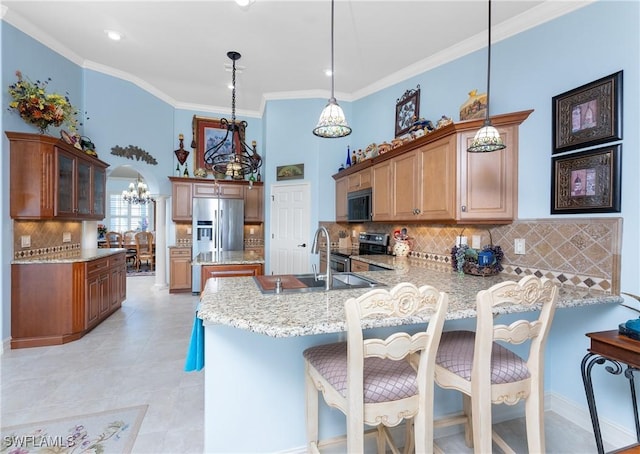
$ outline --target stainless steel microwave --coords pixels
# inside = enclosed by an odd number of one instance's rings
[[[347,193],[347,214],[348,222],[367,222],[371,220],[371,212],[372,192],[371,188],[358,191]]]

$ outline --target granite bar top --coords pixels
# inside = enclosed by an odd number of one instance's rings
[[[262,294],[252,277],[210,278],[202,294],[198,316],[207,325],[220,324],[274,337],[290,337],[341,332],[345,332],[344,301],[349,298],[360,296],[370,289],[338,290],[302,293]],[[373,271],[356,273],[386,284],[388,289],[401,282],[409,282],[419,286],[429,284],[449,294],[448,320],[476,318],[475,297],[478,291],[514,277],[504,274],[482,277],[456,273],[447,268],[430,266],[429,262],[408,258],[397,258],[389,256],[375,256],[385,259],[374,263],[395,267],[393,271]],[[560,290],[558,308],[565,308],[597,304],[622,303],[623,297],[564,285]],[[409,325],[428,322],[428,316],[372,320],[366,322],[363,328]],[[500,313],[530,312],[539,308],[514,304],[500,309]]]
[[[77,249],[52,253],[48,254],[22,258],[12,260],[11,264],[40,264],[63,263],[67,263],[84,262],[102,258],[122,252],[126,252],[126,249],[122,248],[97,248],[93,249]]]
[[[252,250],[246,251],[223,251],[219,254],[213,252],[201,253],[197,255],[191,264],[200,265],[216,265],[239,264],[264,264],[264,259],[262,255]]]

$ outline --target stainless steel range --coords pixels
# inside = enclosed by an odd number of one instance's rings
[[[359,247],[357,252],[353,251],[335,250],[331,252],[329,260],[329,265],[333,271],[340,272],[351,272],[350,256],[357,255],[381,255],[388,254],[389,234],[383,233],[369,233],[363,232],[359,234]]]

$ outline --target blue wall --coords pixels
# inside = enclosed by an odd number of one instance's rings
[[[622,212],[610,215],[624,217],[624,229],[621,280],[622,290],[640,294],[640,197],[640,134],[638,126],[640,122],[640,3],[635,1],[613,1],[603,0],[492,45],[492,66],[491,109],[494,114],[530,109],[536,109],[520,128],[519,157],[519,218],[549,218],[551,143],[551,97],[620,70],[624,70],[624,127],[622,184]],[[270,184],[275,183],[275,168],[282,164],[305,163],[305,178],[312,187],[312,225],[334,219],[334,183],[331,176],[345,159],[347,146],[357,149],[392,139],[396,100],[405,90],[421,86],[421,116],[435,122],[442,114],[457,120],[460,106],[474,87],[484,92],[486,72],[486,50],[480,50],[353,102],[340,102],[354,131],[350,137],[332,140],[319,139],[310,134],[327,99],[269,101],[261,118],[242,118],[249,122],[246,139],[258,141],[259,152],[265,160],[262,175],[268,197]],[[176,162],[172,151],[178,147],[177,135],[183,132],[187,148],[191,140],[191,119],[194,114],[212,117],[226,116],[179,109],[167,104],[129,82],[77,66],[11,26],[2,22],[2,82],[4,88],[15,80],[14,71],[20,69],[32,79],[52,77],[51,90],[69,93],[73,102],[91,117],[84,125],[84,133],[96,143],[100,157],[113,167],[133,163],[149,182],[153,193],[170,194],[168,177],[173,174]],[[558,313],[552,329],[548,359],[547,389],[581,405],[585,402],[579,375],[579,362],[588,345],[584,332],[616,328],[618,323],[638,315],[622,308],[601,307],[581,310],[565,309]],[[10,335],[10,266],[13,230],[5,222],[0,228],[2,247],[2,340]],[[151,166],[111,155],[109,149],[116,145],[138,145],[158,159],[158,166]],[[7,112],[8,98],[3,87],[2,130],[34,131],[16,115]],[[632,430],[626,407],[618,410],[611,404],[602,404],[602,416]],[[624,384],[611,377],[597,378],[611,383],[611,389],[601,395],[615,402],[626,401]],[[2,218],[8,220],[9,184],[8,165],[1,166]],[[2,141],[4,163],[8,161],[8,142],[3,134]],[[267,238],[270,212],[267,202],[265,216]]]

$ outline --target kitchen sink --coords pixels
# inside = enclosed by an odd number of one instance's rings
[[[280,278],[282,285],[282,289],[281,293],[287,294],[292,293],[317,292],[325,291],[325,280],[317,278],[314,274],[307,274],[272,276],[254,276],[255,283],[263,294],[275,294],[275,283],[276,279]],[[332,286],[331,290],[340,290],[364,288],[372,288],[386,286],[384,283],[349,272],[332,274]]]

